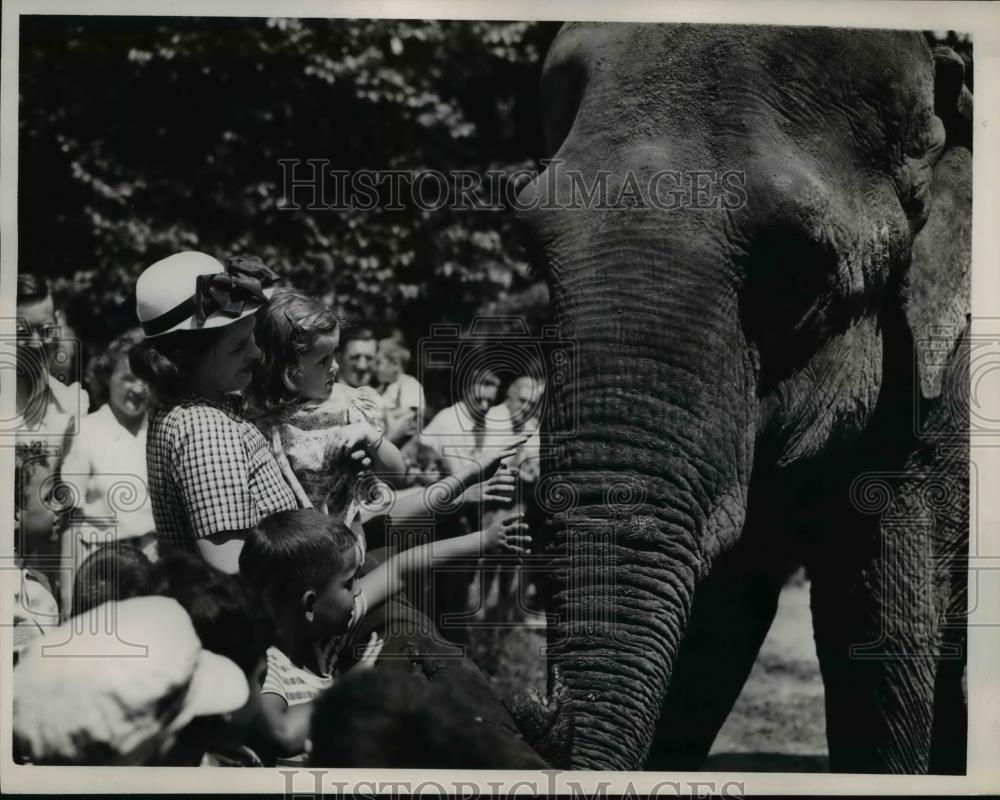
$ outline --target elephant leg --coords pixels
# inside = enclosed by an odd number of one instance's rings
[[[967,664],[967,560],[960,556],[957,562],[952,564],[951,576],[952,580],[948,619],[944,634],[944,646],[936,678],[930,764],[930,771],[935,774],[966,774],[968,723],[967,694],[963,683]]]
[[[956,656],[944,658],[939,662],[935,685],[934,708],[930,762],[930,772],[934,774],[966,774],[967,734],[968,719],[966,695],[963,686],[966,663],[964,633],[960,636],[945,635],[946,646],[954,645]]]
[[[747,548],[739,547],[715,564],[711,573],[697,588],[690,622],[681,647],[645,767],[650,770],[700,770],[719,731],[743,688],[775,615],[781,587],[788,569],[775,569],[775,564],[748,564]]]
[[[812,574],[812,610],[817,653],[824,682],[827,731],[831,770],[836,772],[924,774],[929,768],[939,637],[938,612],[932,600],[921,530],[907,525],[882,527],[880,534],[869,537],[882,552],[871,554],[868,560],[829,556]],[[860,549],[846,529],[839,553],[855,553]]]

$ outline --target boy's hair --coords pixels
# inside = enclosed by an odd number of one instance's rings
[[[71,613],[75,616],[107,602],[118,601],[151,594],[152,578],[152,564],[140,548],[126,543],[111,543],[99,547],[84,560],[77,571],[73,583]]]
[[[98,407],[109,400],[109,380],[121,358],[128,359],[130,351],[144,340],[144,334],[140,328],[133,328],[119,335],[108,345],[104,352],[92,359],[87,369],[86,381],[91,394],[92,402],[92,407]]]
[[[422,675],[388,667],[353,671],[318,698],[311,722],[312,749],[308,765],[318,767],[392,768],[472,768],[485,769],[538,768],[542,762],[517,737],[483,721],[480,707],[454,684],[430,682]]]
[[[280,612],[295,606],[306,591],[321,589],[343,566],[347,555],[357,547],[353,532],[341,521],[314,509],[298,509],[275,513],[262,520],[248,534],[239,558],[240,574],[259,592],[276,619]]]
[[[340,316],[319,299],[288,289],[275,292],[268,305],[258,314],[254,340],[263,354],[256,367],[251,390],[253,400],[260,409],[269,409],[294,399],[284,381],[284,372],[287,367],[296,365],[301,357],[308,351],[318,336],[337,332],[341,324]]]
[[[411,352],[394,338],[387,338],[378,341],[378,352],[394,365],[399,367],[404,373],[410,364]]]
[[[228,658],[241,667],[249,678],[266,654],[267,648],[274,642],[274,632],[271,618],[256,611],[252,592],[240,577],[220,572],[194,553],[176,552],[165,556],[153,566],[151,593],[173,598],[187,611],[204,648]]]

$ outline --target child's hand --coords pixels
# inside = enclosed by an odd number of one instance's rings
[[[527,533],[528,527],[523,521],[523,514],[514,514],[492,524],[484,532],[484,548],[486,552],[503,551],[521,554],[530,554],[531,535]]]
[[[519,449],[527,441],[527,437],[520,436],[504,446],[485,449],[473,458],[473,462],[469,467],[469,480],[466,484],[480,481],[485,481],[497,473],[503,461],[513,458]]]
[[[363,454],[366,447],[374,443],[379,439],[380,435],[371,425],[365,422],[360,422],[341,426],[333,432],[327,445],[326,454],[328,461],[336,461],[349,454],[353,456],[359,452]]]
[[[377,633],[373,631],[364,651],[355,666],[358,669],[369,669],[374,666],[385,643],[385,640],[380,638]]]
[[[478,504],[485,503],[501,505],[511,505],[516,491],[518,474],[516,471],[504,470],[497,473],[487,480],[473,485],[466,490],[462,497],[462,502]]]

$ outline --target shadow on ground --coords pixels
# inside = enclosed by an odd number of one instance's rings
[[[740,752],[738,753],[716,753],[709,756],[702,768],[703,771],[724,772],[775,772],[798,773],[823,773],[829,771],[827,756],[809,755],[798,755],[776,752]]]

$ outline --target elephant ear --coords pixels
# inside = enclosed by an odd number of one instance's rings
[[[964,63],[948,48],[937,48],[934,53],[936,71],[935,111],[945,125],[946,148],[933,169],[930,189],[931,199],[927,221],[914,240],[906,290],[906,314],[917,353],[920,390],[925,399],[938,398],[948,358],[966,327],[971,311],[972,138],[972,97],[964,83]]]

